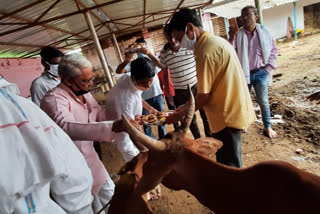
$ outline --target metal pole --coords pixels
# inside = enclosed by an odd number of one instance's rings
[[[226,34],[228,41],[230,37],[229,32],[229,23],[228,18],[224,18],[226,33]]]
[[[84,14],[88,25],[96,47],[100,60],[101,64],[110,87],[111,88],[114,86],[112,78],[104,55],[98,38],[94,28],[94,26],[90,15],[89,12],[85,12]]]
[[[259,15],[258,19],[258,23],[261,24],[263,24],[263,12],[262,14],[263,8],[263,2],[260,0],[255,0],[255,5],[258,11],[258,15]]]
[[[203,18],[202,10],[199,8],[198,11],[200,18],[200,19],[202,26],[204,25]]]
[[[293,2],[294,8],[294,37],[296,41],[297,39],[297,29],[296,14],[296,2]]]
[[[122,64],[123,60],[119,46],[116,38],[115,33],[111,34],[113,35],[113,41],[116,47],[119,58]]]

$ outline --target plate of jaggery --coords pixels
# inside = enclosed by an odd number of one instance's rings
[[[161,112],[157,112],[156,114],[152,114],[146,115],[143,119],[143,123],[146,125],[163,125],[166,120],[167,117],[175,111],[163,111]]]

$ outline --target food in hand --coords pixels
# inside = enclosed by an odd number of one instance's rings
[[[156,115],[152,114],[146,116],[145,115],[144,120],[149,123],[154,123],[158,121],[158,119]]]

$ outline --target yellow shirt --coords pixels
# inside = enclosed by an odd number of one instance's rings
[[[198,80],[197,89],[198,87],[198,93],[210,94],[210,102],[204,106],[205,111],[207,115],[211,131],[216,133],[227,127],[239,129],[247,128],[256,119],[250,95],[244,76],[240,62],[234,49],[225,39],[212,35],[208,32],[204,32],[196,43],[194,52],[196,59],[197,74]]]

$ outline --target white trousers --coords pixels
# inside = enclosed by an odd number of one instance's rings
[[[96,213],[102,209],[105,205],[109,203],[112,198],[114,193],[115,185],[114,183],[108,174],[105,182],[101,189],[95,197],[94,195],[93,206],[94,213]],[[104,210],[104,211],[99,214],[107,214],[108,212],[109,206],[107,206]]]

